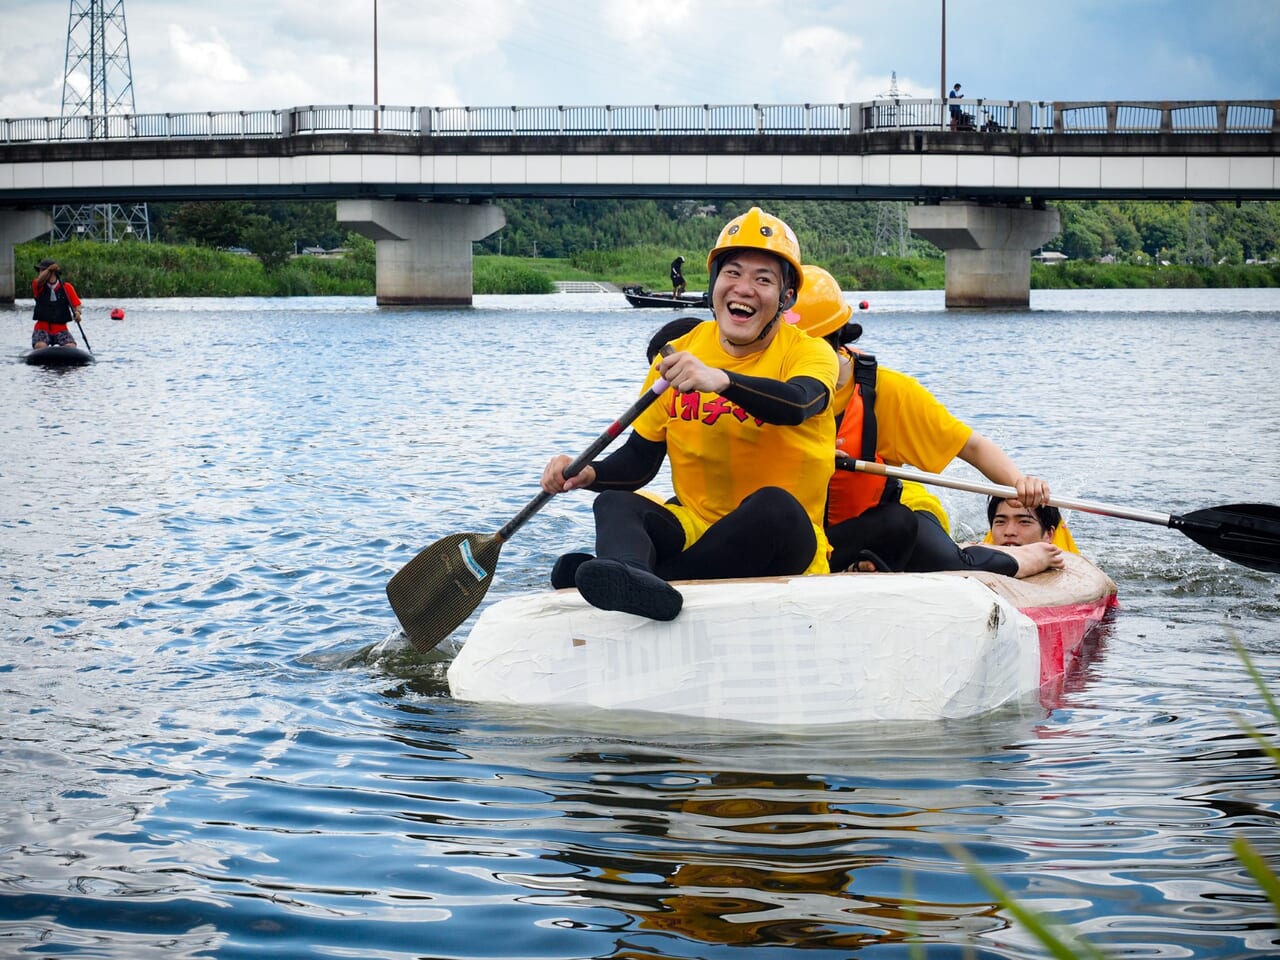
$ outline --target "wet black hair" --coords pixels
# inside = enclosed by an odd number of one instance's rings
[[[1034,508],[1034,512],[1044,532],[1051,533],[1061,524],[1061,514],[1058,508],[1046,505]],[[1010,498],[991,496],[987,507],[988,527],[993,524],[996,511],[1001,503]]]

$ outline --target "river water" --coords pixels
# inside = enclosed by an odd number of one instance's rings
[[[548,455],[579,452],[630,403],[644,374],[643,346],[668,313],[629,308],[618,294],[480,297],[470,311],[379,310],[370,299],[90,301],[85,329],[100,362],[60,373],[15,362],[29,335],[29,304],[5,309],[12,361],[0,379],[0,566],[6,598],[0,616],[0,955],[8,957],[733,958],[754,947],[759,957],[1036,957],[1034,940],[968,871],[978,861],[1025,905],[1117,955],[1151,958],[1280,956],[1275,916],[1229,848],[1239,836],[1280,865],[1280,775],[1239,726],[1242,721],[1276,732],[1232,644],[1241,644],[1280,693],[1280,579],[1227,562],[1166,527],[1080,514],[1068,518],[1080,547],[1118,582],[1122,603],[1061,695],[964,721],[784,729],[586,711],[498,708],[451,700],[440,661],[371,655],[399,632],[382,588],[418,551],[451,532],[494,532],[531,498]],[[1231,502],[1280,502],[1280,294],[1276,290],[1034,292],[1029,312],[945,312],[941,293],[867,294],[862,345],[909,373],[1063,495],[1172,514]],[[589,494],[555,499],[506,545],[488,601],[542,586],[555,554],[591,544]],[[941,490],[961,534],[982,528],[982,497]]]

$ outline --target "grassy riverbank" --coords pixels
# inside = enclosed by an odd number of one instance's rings
[[[36,262],[45,257],[56,258],[82,297],[93,299],[169,297],[294,296],[373,296],[376,288],[373,242],[353,238],[346,257],[295,257],[273,269],[266,269],[257,258],[204,247],[138,243],[69,242],[64,244],[28,243],[14,248],[18,297],[24,296]],[[615,251],[585,251],[563,259],[478,255],[473,260],[474,291],[478,294],[552,294],[555,281],[586,280],[618,285],[641,284],[655,290],[669,289],[667,270],[677,251],[655,245]],[[1280,287],[1280,265],[1144,266],[1078,261],[1049,266],[1032,263],[1031,288]],[[825,264],[846,291],[943,289],[946,268],[941,258],[839,257]],[[706,289],[707,273],[692,257],[684,270],[690,290]]]

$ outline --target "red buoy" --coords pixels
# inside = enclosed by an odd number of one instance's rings
[[[869,308],[869,304],[867,300],[862,300],[859,304],[859,309],[863,310],[867,310]]]
[[[125,311],[121,308],[118,307],[111,310],[110,315],[111,319],[123,321],[125,317]]]

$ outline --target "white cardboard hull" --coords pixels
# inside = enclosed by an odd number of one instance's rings
[[[482,613],[447,673],[452,694],[459,699],[516,704],[557,704],[638,710],[771,724],[820,724],[880,720],[924,720],[976,716],[1039,690],[1046,676],[1064,670],[1060,640],[1056,667],[1042,671],[1040,635],[1036,621],[1022,613],[990,577],[943,574],[858,574],[679,584],[686,601],[679,618],[667,624],[591,607],[573,590],[520,595],[492,604]],[[1006,584],[1037,618],[1046,610],[1091,608],[1095,623],[1114,596],[1114,584],[1091,564],[1073,555],[1068,570]]]

